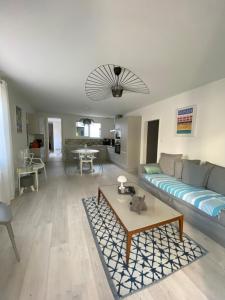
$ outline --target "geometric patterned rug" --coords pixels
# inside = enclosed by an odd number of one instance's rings
[[[86,199],[82,199],[95,242],[110,286],[115,299],[123,298],[148,286],[160,280],[184,267],[200,258],[208,252],[205,249],[191,239],[184,233],[182,243],[179,238],[179,233],[176,227],[171,224],[165,225],[133,236],[132,240],[130,256],[128,266],[125,261],[126,238],[124,230],[103,198],[102,198],[98,207],[96,197],[91,197]]]

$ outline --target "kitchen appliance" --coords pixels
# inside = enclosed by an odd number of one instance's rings
[[[120,143],[116,142],[115,145],[115,153],[120,154]]]
[[[103,145],[114,146],[115,146],[115,139],[105,138],[104,138],[102,142]]]
[[[111,145],[111,139],[105,138],[103,140],[103,145]]]

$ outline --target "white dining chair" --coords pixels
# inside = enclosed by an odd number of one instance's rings
[[[80,158],[79,154],[74,154],[73,157],[73,159],[77,168],[78,170],[80,166]]]
[[[33,169],[38,171],[43,169],[45,176],[46,181],[47,179],[47,174],[45,164],[42,160],[43,159],[34,157],[34,153],[30,152],[30,150],[29,149],[25,149],[24,154],[24,160],[29,166],[33,166]]]
[[[80,154],[79,159],[80,157],[80,173],[82,177],[83,173],[83,164],[85,164],[89,163],[91,168],[91,172],[93,173],[93,156],[90,155],[86,155]]]
[[[97,154],[96,152],[96,157],[95,155],[93,161],[95,162],[94,165],[95,166],[97,166],[100,174],[102,175],[103,173],[103,162],[101,157],[100,150]]]
[[[38,170],[38,171],[43,169],[45,175],[45,179],[47,180],[47,176],[45,164],[42,160],[41,158],[32,158],[32,165],[34,170]]]

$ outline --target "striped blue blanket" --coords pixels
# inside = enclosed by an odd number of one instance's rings
[[[172,195],[179,199],[183,200],[194,206],[199,209],[211,216],[217,216],[223,208],[225,210],[225,196],[209,190],[202,188],[193,187],[193,186],[185,184],[173,177],[162,174],[143,174],[143,177],[148,181],[155,186]]]

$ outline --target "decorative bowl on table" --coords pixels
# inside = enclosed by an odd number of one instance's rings
[[[124,186],[124,189],[122,190],[121,191],[120,186],[118,186],[118,193],[120,194],[129,195],[133,196],[131,195],[135,195],[136,191],[135,193],[135,188],[132,186]]]

